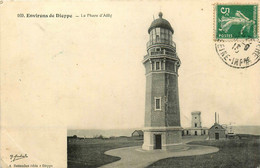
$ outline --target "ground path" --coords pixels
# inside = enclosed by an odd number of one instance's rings
[[[200,155],[218,152],[219,149],[215,147],[208,146],[194,145],[187,145],[188,149],[184,150],[174,151],[173,150],[165,151],[160,150],[146,151],[142,150],[141,146],[140,146],[121,148],[110,150],[105,152],[105,154],[119,157],[122,158],[118,161],[102,166],[101,168],[122,168],[126,167],[143,168],[157,161],[165,158],[174,157],[190,156],[195,155]],[[187,139],[182,142],[186,143],[192,141],[192,139]]]

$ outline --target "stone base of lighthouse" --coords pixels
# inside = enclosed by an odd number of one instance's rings
[[[165,150],[180,150],[184,148],[185,146],[186,145],[182,144],[182,127],[147,127],[143,129],[144,133],[144,142],[142,146],[143,149],[146,150],[154,150],[158,149]]]

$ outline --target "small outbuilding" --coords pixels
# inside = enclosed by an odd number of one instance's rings
[[[221,140],[226,139],[226,135],[225,132],[226,132],[225,128],[222,127],[219,123],[215,123],[209,130],[209,139],[212,140]]]
[[[226,139],[226,130],[223,126],[219,124],[219,115],[217,120],[217,114],[215,111],[215,122],[213,126],[209,129],[209,139],[212,140],[221,140]]]
[[[141,130],[136,130],[132,133],[132,137],[143,137],[143,131]]]

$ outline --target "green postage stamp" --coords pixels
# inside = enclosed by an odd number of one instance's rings
[[[215,48],[217,53],[223,62],[227,65],[231,67],[240,69],[247,68],[256,64],[260,59],[260,48],[258,20],[258,4],[214,4],[214,34]]]
[[[215,36],[216,40],[221,39],[254,39],[258,38],[258,5],[252,5],[248,4],[244,5],[230,4],[216,4],[215,8],[216,12],[215,29]]]

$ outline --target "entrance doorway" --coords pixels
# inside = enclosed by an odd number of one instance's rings
[[[219,133],[215,133],[215,140],[219,140]]]
[[[155,149],[161,149],[162,148],[161,139],[161,135],[155,135]]]

